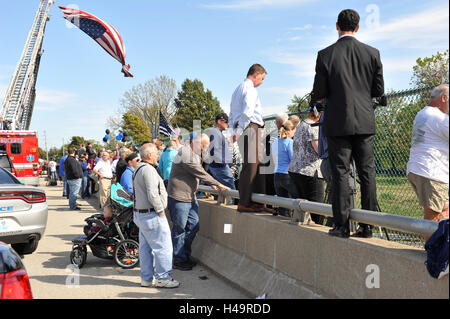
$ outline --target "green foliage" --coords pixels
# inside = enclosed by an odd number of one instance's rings
[[[69,143],[69,147],[73,147],[77,149],[79,148],[81,144],[87,145],[87,139],[86,141],[83,137],[77,136],[72,136],[71,141]]]
[[[129,91],[125,92],[122,99],[120,100],[121,108],[118,116],[108,118],[109,127],[115,130],[118,130],[124,126],[122,114],[129,113],[139,117],[151,131],[156,124],[158,124],[159,115],[159,111],[162,111],[170,122],[174,109],[173,100],[176,94],[177,90],[176,84],[174,80],[164,75],[162,75],[132,87]]]
[[[132,138],[135,144],[139,144],[146,141],[150,141],[153,135],[149,132],[149,128],[145,121],[140,117],[136,115],[127,112],[122,116],[123,122],[123,127],[122,125],[123,130],[128,136]]]
[[[291,104],[288,105],[288,112],[291,113],[298,113],[299,111],[303,111],[307,109],[309,104],[310,98],[308,95],[307,99],[305,96],[301,97],[296,95],[295,94],[291,101]]]
[[[60,158],[62,155],[62,148],[53,147],[51,148],[50,148],[48,152],[49,160],[53,157],[58,158]]]
[[[427,104],[429,97],[429,90],[424,90],[414,93],[412,91],[403,93],[396,93],[392,91],[387,93],[388,103],[387,107],[378,107],[375,113],[376,117],[377,131],[375,138],[375,152],[376,168],[378,173],[398,174],[405,171],[407,163],[409,159],[409,150],[411,146],[411,137],[414,118],[419,111]]]
[[[40,147],[38,147],[39,159],[47,160],[47,154],[45,150]],[[49,158],[50,160],[50,157]]]
[[[449,82],[449,50],[447,49],[444,53],[438,52],[430,57],[418,58],[416,61],[417,64],[413,67],[413,75],[411,80],[411,84],[415,86],[436,86],[440,84]]]
[[[201,120],[201,128],[204,129],[215,126],[215,116],[220,113],[224,112],[220,105],[220,103],[216,97],[213,97],[212,92],[208,89],[205,90],[202,82],[196,79],[194,80],[186,79],[182,85],[181,91],[179,91],[174,101],[176,110],[175,114],[172,120],[172,124],[191,131],[193,130],[193,120]]]

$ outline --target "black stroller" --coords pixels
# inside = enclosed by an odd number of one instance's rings
[[[111,185],[111,194],[109,202],[112,210],[113,216],[110,221],[105,224],[102,214],[95,214],[85,219],[88,225],[84,226],[84,235],[75,237],[72,241],[73,244],[70,259],[71,263],[81,269],[87,260],[87,246],[89,246],[94,256],[105,259],[113,259],[118,266],[128,269],[135,267],[139,262],[139,245],[138,241],[139,233],[138,227],[133,223],[133,204],[132,195],[125,191],[119,183]]]

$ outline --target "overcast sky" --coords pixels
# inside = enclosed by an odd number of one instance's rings
[[[165,1],[71,0],[67,2],[58,1],[51,8],[51,19],[47,25],[43,46],[44,51],[37,81],[37,96],[30,129],[39,130],[40,147],[44,147],[43,130],[47,132],[48,146],[59,146],[75,135],[99,141],[103,138],[108,116],[116,114],[122,94],[134,86],[163,74],[173,78],[179,88],[186,78],[199,79],[219,100],[223,109],[228,113],[231,96],[235,88],[244,78],[251,64],[260,63],[269,71],[263,85],[258,89],[265,116],[285,111],[294,94],[302,96],[311,90],[317,52],[338,40],[335,25],[338,13],[343,9],[350,8],[357,10],[361,17],[358,39],[379,49],[384,68],[386,89],[409,89],[413,66],[418,57],[430,56],[449,47],[449,2],[440,0],[422,1],[414,0],[389,1],[273,0],[215,0]],[[20,56],[40,0],[1,1],[0,17],[0,30],[3,45],[0,51],[0,102],[3,97]],[[121,35],[127,50],[127,61],[135,78],[123,78],[120,64],[84,33],[67,25],[57,5],[75,7],[93,14],[111,24]]]

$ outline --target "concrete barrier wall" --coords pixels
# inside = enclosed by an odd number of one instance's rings
[[[209,268],[242,288],[255,297],[265,293],[270,298],[449,298],[449,285],[448,276],[438,280],[431,277],[425,267],[426,254],[424,250],[375,238],[367,239],[352,238],[346,239],[331,237],[327,234],[330,228],[318,225],[306,226],[290,225],[287,218],[273,216],[266,213],[238,213],[235,206],[218,206],[215,201],[199,200],[200,230],[193,244],[192,255]],[[224,224],[232,225],[232,233],[224,233]]]

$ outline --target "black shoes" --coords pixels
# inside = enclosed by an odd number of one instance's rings
[[[348,238],[350,235],[350,233],[348,229],[344,227],[340,226],[342,227],[335,227],[329,231],[329,235],[337,237],[346,238]]]
[[[371,226],[366,226],[362,227],[360,226],[352,236],[352,237],[367,238],[371,238],[372,236],[372,231],[370,227]]]
[[[173,267],[174,269],[178,269],[184,271],[192,270],[193,267],[197,265],[197,262],[193,260],[189,257],[186,261],[182,262],[175,262],[173,263]]]
[[[176,269],[184,271],[187,271],[192,270],[192,264],[187,261],[183,262],[174,262],[173,264],[173,268]]]
[[[192,266],[190,267],[193,267],[197,265],[197,262],[189,257],[187,261],[186,262]]]
[[[359,226],[355,233],[351,235],[351,237],[367,238],[371,238],[372,236],[372,230],[370,226]],[[350,232],[347,228],[340,226],[342,227],[335,227],[329,231],[329,235],[337,237],[346,238],[350,237]]]

